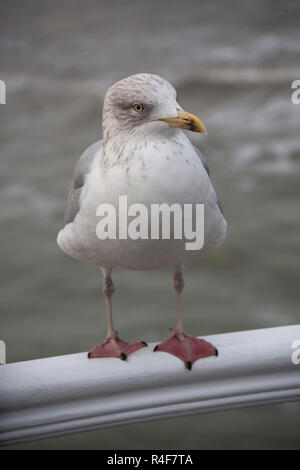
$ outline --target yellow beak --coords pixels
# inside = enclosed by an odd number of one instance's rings
[[[178,128],[187,129],[195,132],[202,133],[206,135],[207,133],[205,126],[201,120],[196,116],[182,110],[178,109],[177,111],[178,113],[177,117],[173,118],[158,119],[161,121],[163,121],[167,123],[173,127]]]

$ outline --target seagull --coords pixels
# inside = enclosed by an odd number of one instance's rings
[[[176,321],[169,337],[155,347],[154,351],[163,351],[181,359],[189,371],[196,360],[210,356],[218,356],[217,348],[204,339],[188,335],[183,328],[181,299],[184,286],[183,263],[220,246],[226,235],[227,225],[217,196],[211,182],[207,164],[201,153],[190,141],[183,130],[206,134],[205,126],[199,118],[183,110],[178,103],[176,90],[168,81],[154,74],[139,73],[123,79],[111,86],[106,93],[103,106],[102,132],[103,138],[86,149],[77,163],[67,199],[64,222],[65,226],[58,232],[57,243],[64,252],[75,259],[99,266],[103,274],[103,290],[106,306],[108,328],[104,341],[90,350],[88,358],[116,357],[125,360],[133,352],[148,345],[143,341],[128,342],[120,338],[114,327],[112,315],[112,296],[115,290],[112,278],[112,269],[117,268],[136,270],[154,270],[167,267],[174,267],[173,281],[176,294]],[[186,250],[185,239],[155,239],[111,237],[104,239],[98,237],[96,228],[98,223],[97,208],[104,203],[118,207],[119,196],[126,196],[129,204],[144,204],[148,209],[153,204],[178,204],[182,207],[186,204],[202,204],[204,208],[204,244],[199,250]]]

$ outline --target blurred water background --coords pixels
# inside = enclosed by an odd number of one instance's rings
[[[186,109],[200,116],[208,128],[208,138],[188,134],[205,155],[229,225],[228,238],[221,249],[186,266],[186,287],[184,293],[184,320],[187,331],[202,335],[299,323],[300,298],[299,251],[300,106],[291,104],[291,82],[300,78],[300,4],[296,1],[215,1],[206,0],[138,1],[54,0],[50,2],[3,0],[1,4],[0,29],[0,78],[7,83],[7,105],[0,105],[0,140],[1,163],[0,179],[1,259],[0,336],[7,344],[9,362],[85,351],[102,339],[107,326],[98,270],[70,259],[56,246],[56,235],[63,222],[63,209],[68,186],[76,162],[84,148],[99,138],[102,100],[107,87],[124,76],[139,72],[157,73],[170,80],[178,88],[179,103]],[[20,449],[190,449],[300,448],[300,404],[287,404],[160,421],[52,439],[15,446]],[[114,299],[115,322],[123,338],[151,341],[164,339],[174,321],[175,302],[170,271],[142,273],[119,271],[113,275],[117,289]]]

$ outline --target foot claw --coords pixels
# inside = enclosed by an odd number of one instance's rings
[[[89,358],[91,358],[91,352],[89,352],[87,356]]]
[[[120,355],[121,360],[125,361],[127,359],[127,355],[123,352],[121,352]]]
[[[145,345],[147,348],[148,344],[144,341],[141,341],[141,343]]]
[[[219,353],[217,348],[215,348],[215,356],[218,357]]]
[[[153,350],[153,352],[157,351],[158,349],[158,345],[156,345]]]
[[[189,370],[193,369],[192,368],[192,362],[191,361],[187,361],[186,364],[186,368]]]

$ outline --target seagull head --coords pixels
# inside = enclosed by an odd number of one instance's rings
[[[206,134],[206,128],[200,119],[196,116],[183,110],[177,101],[177,94],[175,88],[166,80],[156,75],[144,73],[140,73],[125,78],[111,86],[107,92],[105,97],[103,109],[103,133],[104,141],[124,131],[128,134],[136,135],[140,133],[144,134],[163,132],[171,128],[187,129],[196,132]]]

